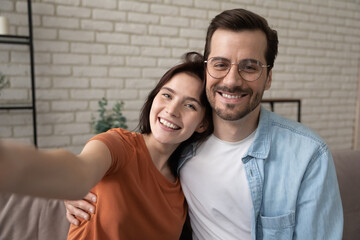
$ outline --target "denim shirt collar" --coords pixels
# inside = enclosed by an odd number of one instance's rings
[[[180,169],[186,162],[188,160],[194,156],[196,155],[197,143],[198,142],[194,142],[185,147],[181,154],[178,165],[177,169],[177,173],[179,176],[180,170]]]
[[[270,149],[270,138],[271,140],[270,131],[270,126],[271,124],[269,116],[270,112],[261,106],[259,121],[257,129],[256,128],[255,138],[253,143],[250,147],[246,155],[244,156],[243,161],[245,163],[251,159],[251,158],[266,159],[268,156]]]

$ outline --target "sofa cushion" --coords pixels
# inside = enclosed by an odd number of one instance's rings
[[[334,161],[338,180],[343,207],[344,215],[344,229],[343,240],[348,240],[359,239],[360,233],[360,151],[344,150],[337,150],[332,152]]]
[[[30,197],[31,196],[24,196],[13,194],[8,194],[0,193],[0,239],[3,240],[17,239],[28,240],[35,240],[33,239],[42,240],[66,240],[69,227],[65,214],[65,208],[63,201]]]

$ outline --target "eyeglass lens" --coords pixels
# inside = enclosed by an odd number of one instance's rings
[[[233,65],[238,65],[238,70],[240,75],[244,80],[249,81],[253,81],[257,80],[260,76],[262,72],[263,68],[263,66],[259,61],[252,59],[245,59],[241,61],[237,64],[238,63],[231,63],[229,59],[223,58],[210,58],[207,62],[207,68],[208,72],[212,77],[217,78],[222,78],[226,76],[230,70],[232,64]]]

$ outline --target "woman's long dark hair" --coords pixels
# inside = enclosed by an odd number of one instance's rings
[[[140,133],[145,134],[150,134],[151,132],[150,123],[150,119],[149,119],[151,107],[155,97],[164,85],[172,79],[176,74],[184,72],[197,76],[203,83],[202,92],[200,96],[200,101],[203,107],[205,107],[204,126],[206,126],[206,130],[201,133],[194,132],[191,137],[179,145],[169,158],[168,163],[172,172],[174,176],[177,176],[177,169],[179,158],[184,147],[191,143],[196,142],[201,143],[213,132],[212,111],[211,107],[207,99],[205,90],[205,86],[204,59],[202,55],[196,52],[189,52],[184,54],[182,63],[173,67],[166,72],[155,87],[149,94],[142,108],[140,115],[139,123],[137,127]]]

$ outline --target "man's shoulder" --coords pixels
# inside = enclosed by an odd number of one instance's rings
[[[296,137],[308,139],[317,142],[321,144],[325,142],[324,141],[321,136],[309,127],[303,124],[293,120],[287,118],[280,115],[276,113],[265,110],[267,115],[265,119],[262,120],[266,121],[261,127],[259,123],[259,130],[262,126],[262,130],[264,130],[264,127],[268,128],[272,136],[283,135],[291,135],[292,137]]]
[[[318,159],[324,157],[324,159],[328,159],[330,155],[329,149],[327,143],[313,130],[301,123],[291,120],[272,112],[268,111],[262,116],[261,123],[259,123],[258,132],[253,147],[250,151],[257,153],[262,153],[261,157],[274,159],[278,160],[273,162],[281,161],[283,165],[291,162],[295,159],[302,162],[307,163],[312,160]]]

